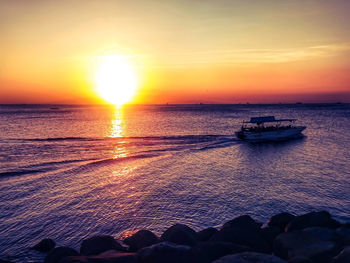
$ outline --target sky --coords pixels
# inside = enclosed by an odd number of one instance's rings
[[[349,0],[240,0],[183,0],[103,1],[77,0],[73,1],[25,0],[0,0],[0,103],[64,103],[73,104],[102,103],[93,80],[98,56],[123,55],[131,61],[138,77],[138,89],[131,103],[245,103],[350,102],[350,27],[348,15],[350,4]]]

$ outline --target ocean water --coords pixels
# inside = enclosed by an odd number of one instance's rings
[[[97,234],[108,234],[118,237],[125,236],[131,231],[146,228],[159,234],[175,223],[183,223],[197,230],[212,226],[218,226],[238,215],[247,214],[264,223],[272,215],[282,211],[299,214],[313,210],[328,210],[339,221],[350,221],[350,104],[298,104],[294,105],[157,105],[130,106],[120,109],[103,106],[9,105],[0,105],[0,258],[21,262],[37,262],[43,259],[44,254],[27,249],[43,238],[53,238],[58,245],[70,246],[77,249],[82,239]],[[233,134],[240,126],[242,121],[254,116],[274,115],[279,118],[297,118],[299,124],[307,125],[304,138],[281,143],[253,144],[237,140]]]

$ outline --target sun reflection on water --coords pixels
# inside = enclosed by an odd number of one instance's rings
[[[133,158],[137,149],[133,142],[132,138],[130,138],[126,128],[127,122],[125,113],[123,108],[114,108],[112,113],[109,126],[106,135],[111,139],[106,143],[110,143],[111,149],[111,158],[114,159],[109,167],[110,171],[107,175],[104,174],[100,184],[103,185],[110,185],[107,190],[112,196],[119,195],[124,192],[128,199],[136,199],[134,204],[138,204],[137,198],[134,194],[130,194],[129,191],[133,192],[134,186],[132,181],[128,182],[126,181],[134,176],[134,170],[140,166],[140,161],[135,163]],[[123,182],[125,188],[121,189],[118,185]],[[120,210],[124,210],[124,204],[120,204]]]
[[[125,136],[124,131],[125,131],[124,126],[124,120],[123,109],[121,108],[116,108],[114,114],[113,118],[111,121],[111,127],[109,133],[109,137],[114,138],[121,138]],[[113,152],[113,158],[116,159],[121,158],[129,156],[128,155],[127,147],[124,145],[127,143],[123,140],[116,140],[115,142],[115,146]]]
[[[112,125],[109,136],[114,138],[123,136],[123,113],[122,108],[116,108],[114,113],[114,117],[111,122]]]

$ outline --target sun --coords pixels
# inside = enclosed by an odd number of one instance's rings
[[[135,95],[138,83],[136,74],[135,69],[127,58],[126,56],[118,55],[99,56],[99,62],[95,74],[95,81],[98,94],[106,101],[117,106],[120,106],[129,102],[132,98]]]

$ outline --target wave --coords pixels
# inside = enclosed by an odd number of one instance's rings
[[[71,140],[78,141],[84,141],[99,140],[98,138],[80,137],[58,137],[56,138],[42,138],[24,139],[19,139],[17,140],[28,141],[73,141]]]
[[[37,142],[44,141],[102,141],[119,140],[132,139],[139,140],[137,139],[144,140],[196,140],[194,141],[203,140],[211,140],[214,138],[219,138],[225,136],[230,136],[228,135],[175,135],[173,136],[135,136],[113,137],[63,137],[41,138],[4,138],[0,139],[0,140],[7,141],[5,140],[12,141],[39,141]]]
[[[48,146],[51,151],[66,152],[66,155],[60,160],[54,160],[54,156],[48,159],[29,164],[12,170],[1,172],[0,177],[15,176],[38,173],[61,171],[78,171],[95,167],[114,165],[121,162],[149,158],[199,151],[203,151],[217,148],[228,147],[237,144],[237,139],[230,135],[215,135],[186,135],[164,136],[123,137],[112,138],[110,137],[67,137],[45,138],[23,139],[2,139],[21,144],[22,143],[33,141],[40,145],[43,142],[78,141],[90,141],[87,143],[81,143],[73,142],[55,146]],[[120,155],[115,157],[111,156],[111,151],[113,147],[121,147]],[[34,155],[39,156],[46,153],[48,147],[44,147],[42,152],[38,151]],[[36,151],[41,148],[34,144],[32,148]],[[81,153],[81,158],[77,158],[77,153]],[[88,151],[90,155],[83,156]],[[119,141],[124,143],[119,146]],[[118,144],[110,142],[118,141]],[[29,154],[34,154],[30,151]]]
[[[58,161],[44,162],[37,164],[29,165],[22,168],[29,168],[40,167],[54,165],[54,166],[68,164],[83,162],[95,160],[97,159],[85,158],[86,159],[81,158],[83,159],[68,160]]]
[[[136,153],[132,155],[119,157],[115,158],[109,158],[101,160],[94,161],[84,165],[98,165],[109,164],[118,162],[123,161],[136,159],[151,158],[166,154],[166,153],[184,151],[193,151],[202,150],[225,147],[230,146],[237,143],[240,140],[231,138],[226,136],[222,136],[212,135],[212,137],[219,137],[223,139],[218,141],[218,140],[207,143],[198,145],[185,145],[178,147],[170,147],[155,149],[150,149]],[[189,136],[181,136],[181,138]]]
[[[16,170],[18,171],[14,170],[16,171],[0,172],[0,177],[7,177],[23,175],[27,174],[31,174],[45,172],[48,170]]]
[[[62,165],[69,164],[80,163],[97,160],[95,159],[80,159],[78,160],[66,160],[60,161],[44,162],[36,164],[21,167],[19,170],[14,170],[2,172],[0,172],[0,178],[3,177],[8,177],[24,175],[31,174],[42,173],[57,170],[62,168]],[[42,168],[40,169],[30,169],[32,168]]]
[[[131,160],[138,159],[150,158],[160,156],[157,154],[137,154],[135,155],[128,156],[113,158],[109,158],[101,160],[94,161],[83,165],[81,166],[93,165],[91,166],[98,165],[106,165],[116,163],[118,162]]]

